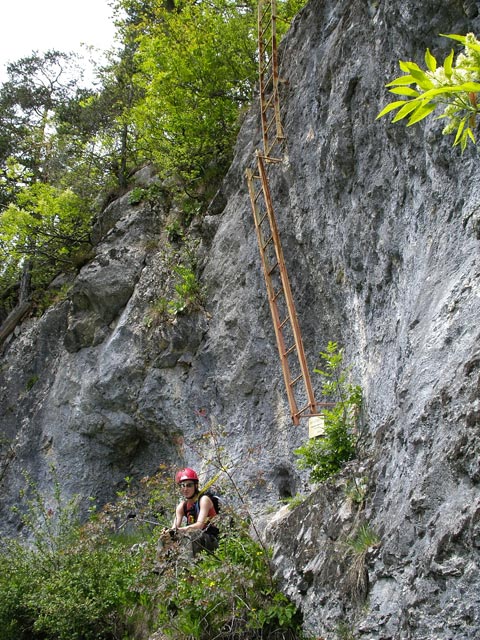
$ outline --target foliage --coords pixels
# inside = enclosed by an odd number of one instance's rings
[[[175,4],[175,11],[160,3],[152,5],[149,10],[155,15],[144,16],[142,24],[136,24],[140,72],[135,78],[144,95],[132,108],[133,123],[140,138],[140,144],[166,177],[175,176],[194,198],[202,198],[209,181],[216,182],[225,170],[230,160],[238,125],[238,108],[251,100],[256,75],[254,17],[253,3],[238,5],[230,0],[217,0],[207,3],[198,3],[193,0],[182,0]]]
[[[325,363],[325,370],[315,369],[323,378],[323,395],[334,400],[335,404],[331,407],[323,410],[325,422],[325,435],[317,438],[311,438],[307,443],[295,450],[295,454],[299,456],[298,464],[301,469],[310,469],[310,481],[315,482],[322,482],[330,478],[339,472],[347,461],[351,460],[355,456],[358,437],[357,422],[362,400],[361,388],[348,382],[350,369],[343,366],[343,352],[335,342],[329,342],[326,351],[320,354]]]
[[[134,205],[144,202],[154,203],[157,199],[169,197],[168,195],[163,187],[155,182],[147,187],[135,187],[129,192],[128,196],[129,204]]]
[[[104,518],[94,516],[87,527],[82,527],[79,522],[75,499],[65,502],[61,495],[59,483],[54,473],[54,494],[50,500],[45,499],[30,480],[22,494],[24,511],[21,519],[28,537],[23,541],[5,540],[0,553],[0,640],[44,639],[59,640],[96,640],[125,637],[135,608],[141,602],[147,602],[136,589],[141,558],[117,537],[107,536],[112,522],[106,513]]]
[[[354,536],[347,541],[347,545],[351,553],[355,556],[364,555],[369,549],[369,548],[378,546],[380,542],[378,535],[374,532],[372,528],[366,524],[362,524],[358,528]]]
[[[214,0],[207,3],[194,0],[181,0],[163,3],[152,2],[140,3],[136,0],[117,0],[117,9],[123,8],[128,18],[122,24],[123,33],[134,39],[137,47],[134,59],[139,68],[135,80],[137,90],[141,95],[130,111],[133,126],[138,136],[138,144],[147,159],[155,163],[164,177],[171,180],[171,186],[203,206],[213,194],[231,159],[241,111],[251,102],[257,77],[257,58],[256,1]],[[289,20],[301,6],[300,0],[279,3],[279,36],[285,31]]]
[[[170,242],[174,242],[178,241],[182,239],[184,234],[180,221],[175,220],[170,223],[166,225],[165,230],[167,234],[167,237]]]
[[[304,502],[305,498],[306,497],[298,493],[296,495],[283,499],[282,501],[288,506],[289,510],[293,510],[299,506]]]
[[[162,187],[132,190],[130,203],[162,198],[167,209],[174,202],[178,219],[165,230],[170,241],[180,240],[192,219],[203,212],[229,165],[242,111],[251,101],[257,74],[256,2],[232,0],[215,0],[199,3],[194,0],[113,0],[119,48],[109,53],[107,65],[97,69],[96,84],[87,88],[81,85],[82,73],[75,56],[56,51],[36,52],[9,65],[7,82],[0,86],[0,213],[2,221],[0,235],[0,297],[3,315],[21,300],[29,300],[33,291],[44,289],[58,270],[68,267],[87,238],[91,219],[111,196],[127,191],[130,174],[142,163],[154,162],[162,178]],[[278,3],[278,33],[280,38],[304,0],[283,0]],[[191,280],[187,274],[178,274],[182,280],[171,310],[173,314],[183,311],[182,296],[192,303]],[[54,199],[50,192],[48,206],[38,211],[40,192],[43,203],[49,188],[56,190]],[[74,197],[79,215],[73,226],[68,219]],[[69,201],[66,208],[57,206],[62,198]]]
[[[168,299],[164,296],[161,296],[152,303],[149,309],[144,318],[144,325],[148,328],[156,326],[169,319],[168,305],[169,303]]]
[[[348,499],[354,504],[361,505],[364,503],[368,490],[368,477],[356,478],[358,477],[355,477],[347,479],[345,489],[345,494]]]
[[[75,64],[75,56],[52,50],[41,55],[36,52],[7,66],[8,80],[0,88],[0,122],[2,131],[0,146],[0,169],[4,170],[10,157],[14,158],[16,163],[27,169],[33,180],[45,180],[49,177],[50,143],[55,109],[72,96],[79,71]],[[10,187],[14,187],[14,181],[10,179],[6,182]],[[4,179],[9,177],[4,174]]]
[[[27,478],[27,489],[22,493],[23,503],[22,521],[28,538],[23,541],[7,540],[2,545],[0,555],[0,639],[5,640],[17,640],[42,638],[54,640],[97,639],[112,637],[119,625],[120,614],[137,597],[131,588],[138,559],[119,546],[93,546],[88,539],[82,539],[75,499],[66,501],[62,498],[58,478],[53,470],[54,493],[49,502],[41,495],[31,480]]]
[[[124,489],[119,492],[116,501],[98,510],[92,500],[89,521],[83,525],[79,523],[77,499],[65,500],[62,496],[58,479],[53,469],[53,495],[47,500],[28,477],[17,512],[21,517],[25,535],[23,541],[3,540],[0,549],[0,640],[140,640],[159,627],[171,638],[221,638],[286,640],[300,637],[298,614],[293,604],[274,587],[265,550],[248,535],[248,522],[234,517],[226,511],[221,525],[224,535],[215,555],[205,555],[181,573],[181,560],[169,551],[160,557],[158,541],[163,527],[169,526],[178,499],[171,470],[163,466],[155,476],[145,478],[137,485],[128,477]]]
[[[176,294],[175,298],[168,303],[168,310],[170,314],[175,315],[184,311],[189,307],[195,306],[201,304],[202,297],[200,284],[193,269],[189,266],[183,264],[179,264],[174,269],[175,274],[178,276],[179,280],[174,286]]]
[[[205,640],[209,638],[227,639],[234,637],[240,640],[287,638],[298,638],[300,631],[298,614],[294,605],[282,594],[276,590],[271,580],[268,562],[261,546],[249,536],[243,525],[232,526],[221,540],[215,555],[207,555],[177,577],[177,571],[173,569],[162,575],[162,599],[159,603],[158,620],[164,634],[176,640],[182,640],[187,637]]]
[[[54,287],[46,289],[43,293],[40,293],[35,296],[36,300],[36,310],[38,315],[41,315],[51,306],[67,299],[68,294],[71,289],[71,284],[64,284],[59,287]],[[79,254],[75,253],[72,257],[76,265]],[[91,257],[89,252],[87,257]]]
[[[86,202],[70,190],[60,190],[51,185],[38,182],[25,187],[16,195],[16,199],[6,209],[0,217],[0,283],[5,287],[19,279],[20,274],[27,264],[34,289],[44,287],[60,269],[76,268],[75,254],[82,246],[89,245],[89,234],[91,214]]]
[[[447,119],[448,123],[443,130],[443,134],[455,133],[453,145],[460,145],[463,152],[469,140],[475,143],[475,137],[473,131],[480,108],[477,99],[480,88],[480,43],[472,32],[464,36],[451,34],[444,36],[460,42],[464,45],[464,53],[460,53],[454,62],[454,50],[445,58],[443,65],[439,66],[436,59],[427,47],[425,55],[426,70],[424,71],[414,62],[400,61],[399,65],[404,74],[386,85],[391,93],[405,97],[387,105],[377,116],[377,119],[397,109],[393,123],[408,117],[407,127],[417,123],[437,109],[444,109],[437,119]]]
[[[165,242],[162,248],[162,257],[164,264],[163,268],[166,276],[162,281],[158,295],[149,307],[144,317],[144,325],[148,328],[167,322],[172,323],[178,315],[185,314],[200,309],[203,303],[204,290],[197,276],[197,256],[198,240],[190,238],[187,231],[182,237],[182,243],[176,246]]]
[[[134,205],[138,204],[144,199],[145,193],[145,189],[144,189],[140,187],[136,187],[130,191],[129,194],[129,203],[130,205]]]
[[[343,620],[338,623],[336,628],[337,638],[339,640],[357,640],[357,636],[354,631],[352,623]]]

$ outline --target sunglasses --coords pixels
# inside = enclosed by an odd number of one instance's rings
[[[180,488],[191,488],[195,486],[195,483],[193,482],[184,482],[179,484]]]

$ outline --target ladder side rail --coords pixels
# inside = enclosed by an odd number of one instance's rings
[[[276,6],[276,0],[271,0],[272,24],[272,41],[271,46],[272,50],[271,57],[272,63],[273,85],[274,107],[276,123],[277,127],[276,136],[279,140],[284,139],[284,135],[280,113],[280,104],[278,87],[279,83],[279,76],[278,53],[276,29],[276,17],[277,13]]]
[[[257,159],[259,171],[262,181],[262,186],[264,190],[264,196],[271,227],[282,283],[284,289],[286,302],[291,325],[297,350],[297,354],[301,371],[304,379],[308,401],[313,414],[316,410],[316,403],[314,396],[313,389],[305,355],[302,338],[292,294],[282,249],[278,228],[275,217],[264,163],[261,155],[257,153]]]

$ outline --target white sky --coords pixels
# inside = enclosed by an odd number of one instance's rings
[[[34,49],[41,53],[53,48],[64,52],[81,51],[81,42],[104,50],[110,48],[113,43],[114,28],[112,18],[112,12],[107,0],[0,0],[0,82],[6,81],[6,64],[31,54]]]

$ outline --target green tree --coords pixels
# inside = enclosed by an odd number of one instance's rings
[[[229,0],[214,0],[210,3],[181,0],[174,5],[152,4],[149,13],[135,26],[138,45],[139,72],[136,83],[143,89],[144,96],[132,109],[132,117],[139,136],[139,143],[146,158],[154,161],[164,176],[179,180],[182,187],[195,199],[204,200],[207,185],[224,173],[229,163],[238,126],[239,109],[250,101],[256,76],[256,42],[254,5],[248,2],[241,5]]]
[[[25,188],[17,194],[15,203],[11,203],[0,217],[0,284],[4,290],[20,279],[22,272],[28,271],[32,287],[36,288],[45,287],[60,269],[72,268],[75,264],[74,257],[79,248],[89,243],[90,211],[87,203],[70,190],[61,191],[53,186],[38,182]]]
[[[41,180],[46,183],[49,179],[50,142],[52,135],[55,109],[73,95],[78,82],[78,71],[75,67],[75,55],[52,50],[40,55],[38,51],[7,66],[8,80],[0,87],[0,121],[2,130],[0,148],[0,167],[5,175],[6,164],[9,157],[14,157],[16,162],[28,170],[31,181]]]

